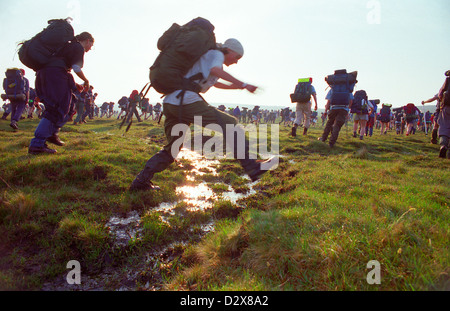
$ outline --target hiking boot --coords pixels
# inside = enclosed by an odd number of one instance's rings
[[[15,130],[18,130],[19,129],[16,121],[11,121],[10,126],[11,127]]]
[[[363,140],[364,138],[364,136],[360,136],[360,138],[358,139]]]
[[[292,137],[296,137],[296,132],[297,128],[296,127],[292,127],[291,134]]]
[[[322,142],[326,142],[325,141],[322,137],[318,137],[317,140]]]
[[[356,138],[357,137],[357,133],[355,132],[353,132],[353,137]]]
[[[138,191],[139,191],[158,190],[160,190],[160,187],[155,185],[150,181],[146,183],[143,183],[135,179],[132,183],[129,189],[129,191],[133,191],[131,192]]]
[[[437,139],[433,138],[431,140],[432,145],[433,144],[437,144],[438,143]]]
[[[308,128],[304,128],[303,135],[306,136],[307,134]]]
[[[252,182],[256,181],[257,180],[265,173],[278,165],[279,161],[278,161],[277,157],[271,157],[270,159],[260,162],[256,163],[259,164],[250,172],[248,174]],[[264,169],[261,167],[264,166]]]
[[[445,146],[441,146],[439,154],[440,159],[441,158],[446,158],[448,148]]]
[[[36,147],[30,146],[28,150],[28,153],[31,154],[40,154],[44,153],[53,154],[58,152],[54,149],[50,149],[46,144],[42,147]]]
[[[54,135],[48,138],[47,137],[47,142],[54,144],[58,146],[64,146],[65,144],[65,142],[61,141],[58,135],[54,134]]]

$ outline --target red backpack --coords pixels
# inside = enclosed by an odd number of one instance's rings
[[[410,103],[406,105],[404,109],[406,115],[409,116],[414,116],[416,111],[416,106],[412,103]]]
[[[129,101],[134,103],[135,102],[139,102],[140,98],[139,97],[139,92],[137,90],[133,90],[131,94],[130,93]]]

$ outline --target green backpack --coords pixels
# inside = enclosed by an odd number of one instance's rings
[[[186,80],[185,75],[200,58],[204,54],[209,50],[216,48],[216,41],[214,33],[214,26],[206,19],[199,17],[182,26],[175,23],[158,39],[157,48],[161,51],[154,63],[150,68],[150,82],[152,87],[158,92],[165,95],[169,94],[177,90],[190,90],[196,92],[200,92],[201,88],[194,80],[205,78],[197,76]]]

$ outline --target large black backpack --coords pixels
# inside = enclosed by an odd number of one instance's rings
[[[294,103],[294,102],[301,103],[307,103],[310,101],[312,93],[312,89],[311,78],[302,78],[304,79],[299,79],[294,91],[294,93],[290,94],[291,102]]]
[[[365,90],[359,90],[355,92],[353,102],[351,108],[351,113],[363,114],[367,114],[368,112],[368,103],[367,105],[368,98],[367,94]]]
[[[206,19],[199,17],[182,26],[175,23],[158,39],[157,48],[161,51],[154,63],[150,68],[150,82],[152,87],[158,92],[166,95],[178,90],[188,90],[200,92],[200,86],[192,80],[183,78],[201,56],[209,50],[216,48],[216,41],[214,33],[214,26]]]
[[[36,71],[41,69],[55,59],[58,52],[67,44],[75,39],[73,27],[71,25],[69,19],[57,19],[49,20],[46,28],[29,40],[22,42],[18,53],[20,61],[26,66]]]

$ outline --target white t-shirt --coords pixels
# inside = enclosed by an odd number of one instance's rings
[[[214,76],[210,74],[210,70],[215,67],[223,68],[223,65],[225,58],[223,53],[217,50],[209,50],[198,60],[188,72],[185,76],[185,78],[188,78],[199,73],[202,73],[203,77],[207,77],[199,82],[199,84],[202,88],[201,93],[205,93],[207,91],[218,81],[218,77]],[[197,93],[190,91],[186,91],[183,100],[183,104],[189,104],[203,100]],[[181,98],[176,98],[181,91],[182,90],[178,90],[164,97],[163,103],[168,103],[174,105],[180,105]]]

